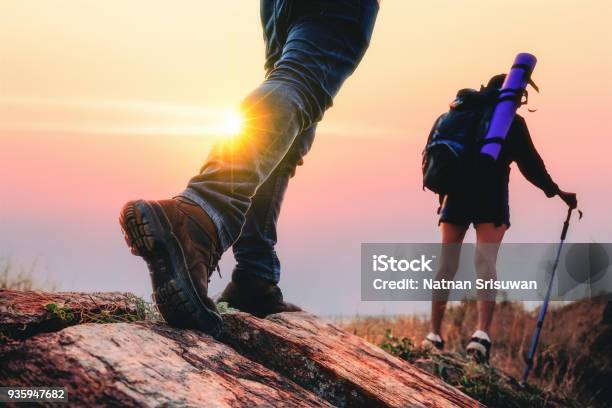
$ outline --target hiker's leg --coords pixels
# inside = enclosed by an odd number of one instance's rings
[[[299,307],[284,300],[281,289],[277,286],[280,276],[280,264],[274,248],[276,243],[276,226],[284,194],[287,188],[289,179],[294,175],[297,166],[303,162],[302,158],[310,148],[315,135],[315,125],[301,133],[285,157],[262,186],[257,191],[252,200],[241,235],[233,246],[234,253],[237,263],[232,275],[232,279],[218,298],[218,302],[227,302],[230,307],[261,317],[276,313],[301,311]]]
[[[467,226],[441,222],[440,227],[442,238],[442,247],[440,265],[436,278],[438,280],[442,279],[451,280],[453,279],[458,269],[461,247],[465,234],[467,230]],[[441,335],[441,327],[447,302],[448,291],[436,291],[432,298],[431,319],[431,331],[435,334]]]
[[[277,239],[276,227],[280,212],[283,199],[290,178],[295,174],[296,168],[310,149],[314,139],[316,124],[298,135],[294,144],[281,162],[258,190],[252,199],[252,203],[246,215],[246,220],[239,238],[233,245],[233,250],[236,261],[233,277],[238,278],[242,275],[255,275],[277,284],[280,278],[280,262],[275,250]]]
[[[474,263],[477,276],[480,279],[496,279],[496,264],[499,247],[508,226],[504,225],[497,226],[492,223],[475,224],[477,242]],[[478,294],[477,308],[478,314],[478,324],[477,329],[489,333],[490,328],[494,312],[496,290],[481,290]]]
[[[258,276],[270,281],[278,281],[280,273],[280,262],[275,250],[277,240],[276,229],[276,223],[285,191],[288,184],[289,174],[287,166],[282,163],[289,163],[292,152],[304,137],[308,129],[296,137],[294,144],[283,160],[259,188],[251,201],[251,205],[246,215],[244,224],[239,238],[233,245],[233,251],[236,262],[236,266],[232,275],[237,277],[242,275],[251,274]],[[284,15],[287,21],[289,12],[286,2],[280,10],[277,2],[273,0],[261,0],[261,15],[266,45],[266,58],[265,67],[267,74],[271,71],[281,56],[287,33],[283,27],[278,28],[279,20],[276,15]],[[314,125],[309,128],[314,130]]]
[[[245,117],[245,130],[234,140],[216,143],[199,175],[191,179],[187,188],[181,195],[197,203],[213,219],[223,251],[229,248],[240,234],[252,197],[279,164],[300,133],[320,120],[344,81],[356,68],[368,45],[378,8],[377,0],[348,1],[310,1],[290,2],[278,0],[262,2],[262,19],[265,27],[272,26],[278,42],[284,40],[283,30],[287,30],[280,57],[269,70],[266,80],[244,100],[242,107]]]

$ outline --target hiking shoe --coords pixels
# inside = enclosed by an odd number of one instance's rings
[[[440,351],[442,351],[444,347],[445,342],[442,340],[441,336],[432,332],[430,332],[425,338],[422,342],[421,345],[422,348],[430,350],[434,348]]]
[[[261,318],[271,314],[285,312],[297,312],[302,310],[298,306],[284,301],[281,290],[276,283],[254,275],[243,275],[239,277],[234,275],[231,282],[228,284],[220,296],[217,302],[227,302],[230,307],[234,308]]]
[[[208,296],[208,283],[221,255],[217,239],[216,231],[211,219],[201,208],[191,201],[182,197],[174,199],[157,201],[130,201],[123,207],[119,220],[127,243],[134,255],[141,256],[147,263],[150,273],[153,289],[153,298],[161,314],[170,325],[182,328],[195,328],[214,335],[220,331],[222,319],[214,303]]]
[[[491,347],[492,343],[489,337],[485,332],[481,330],[477,330],[473,335],[470,340],[466,348],[466,351],[469,356],[479,364],[488,364],[489,360]]]

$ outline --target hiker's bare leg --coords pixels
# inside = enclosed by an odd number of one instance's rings
[[[506,225],[497,226],[492,223],[484,223],[475,225],[477,242],[474,263],[477,277],[481,279],[496,279],[496,262],[500,244],[507,229]],[[477,329],[489,333],[492,320],[494,314],[495,302],[494,298],[496,294],[494,290],[487,290],[478,294],[477,308],[478,314],[478,322]]]
[[[442,247],[440,267],[436,276],[437,280],[441,279],[452,280],[457,272],[459,262],[461,247],[467,228],[466,226],[457,225],[443,222],[440,225],[442,240]],[[436,300],[432,300],[431,315],[431,331],[436,334],[441,335],[441,327],[447,302],[448,291],[437,291],[435,297]]]

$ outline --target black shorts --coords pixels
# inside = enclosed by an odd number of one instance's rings
[[[443,222],[467,227],[471,224],[492,223],[496,226],[506,225],[508,229],[510,226],[510,220],[508,196],[508,185],[501,185],[491,186],[488,188],[474,188],[462,191],[449,193],[445,198],[442,204],[440,214],[439,224]]]

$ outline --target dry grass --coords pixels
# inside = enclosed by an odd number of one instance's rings
[[[494,352],[492,356],[492,364],[507,369],[511,375],[518,376],[522,367],[522,356],[526,353],[535,321],[534,313],[526,311],[520,303],[504,302],[497,305],[495,318],[492,326],[491,335],[494,340]],[[409,338],[413,344],[418,345],[429,331],[429,319],[421,316],[396,316],[387,318],[381,317],[368,317],[358,318],[350,322],[343,324],[343,328],[375,344],[380,344],[386,337],[386,331],[390,330],[391,335],[398,338]],[[443,336],[445,340],[447,350],[458,352],[464,352],[467,341],[475,329],[476,317],[476,308],[474,302],[465,302],[448,308],[443,325]]]
[[[53,291],[56,289],[55,285],[49,282],[43,282],[35,279],[34,274],[38,267],[38,263],[35,259],[30,265],[26,266],[21,265],[17,268],[9,257],[0,257],[0,289],[7,289],[28,291],[29,290],[46,290]]]
[[[546,319],[530,381],[546,392],[572,396],[580,396],[586,406],[600,406],[599,401],[610,401],[610,393],[606,384],[612,372],[612,325],[605,311],[605,303],[585,301],[563,307],[555,306],[550,309]],[[497,305],[491,336],[494,342],[490,364],[511,378],[520,378],[524,367],[524,357],[528,351],[538,312],[526,310],[521,303],[502,302]],[[387,344],[390,335],[401,344],[419,345],[429,330],[429,321],[426,317],[410,316],[360,317],[348,322],[340,323],[343,328],[377,345]],[[463,302],[448,308],[443,327],[443,336],[447,344],[446,350],[460,355],[464,353],[466,343],[475,328],[476,318],[476,308],[474,302]]]
[[[416,366],[436,376],[487,406],[499,408],[577,408],[583,406],[576,401],[553,392],[547,392],[535,386],[521,384],[501,371],[490,365],[478,364],[460,353],[440,352],[416,345],[408,338],[399,339],[388,332],[387,337],[381,345],[384,350],[410,362]]]
[[[139,297],[127,292],[122,299],[110,304],[98,305],[91,295],[90,300],[96,307],[92,308],[88,301],[81,305],[79,302],[55,303],[48,303],[45,307],[46,312],[50,315],[69,325],[75,324],[96,323],[100,324],[109,323],[128,323],[140,321],[158,321],[162,320],[161,316],[157,310],[155,305]]]

